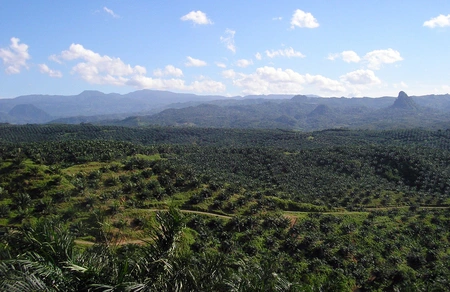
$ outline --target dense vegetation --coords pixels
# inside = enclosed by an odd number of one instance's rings
[[[405,92],[401,91],[394,101],[390,98],[378,98],[374,99],[366,98],[315,98],[299,95],[290,99],[276,100],[255,99],[232,103],[224,101],[213,103],[171,108],[152,115],[133,116],[120,121],[104,121],[104,124],[110,124],[126,126],[147,126],[151,125],[213,127],[220,128],[277,128],[309,131],[336,128],[367,129],[417,128],[440,129],[448,127],[449,117],[447,109],[448,95],[410,98]],[[71,118],[62,121],[70,122]],[[429,102],[432,100],[437,103]]]
[[[3,228],[0,237],[0,290],[11,291],[353,291],[442,291],[450,290],[450,151],[450,131],[401,130],[381,131],[359,131],[339,130],[304,133],[280,130],[243,130],[187,128],[139,128],[105,127],[86,125],[28,125],[22,126],[0,125],[0,224]]]

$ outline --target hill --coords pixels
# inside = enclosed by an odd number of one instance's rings
[[[167,109],[152,115],[131,117],[121,121],[106,122],[106,124],[129,126],[145,126],[150,125],[212,127],[223,128],[277,128],[309,131],[334,128],[377,129],[402,128],[413,128],[417,127],[436,128],[441,127],[443,123],[450,122],[450,114],[441,110],[419,105],[413,98],[408,96],[402,91],[396,99],[387,97],[372,99],[364,98],[360,99],[356,98],[349,99],[345,98],[322,98],[303,96],[298,96],[285,100],[264,100],[260,102],[241,104],[237,102],[232,104],[211,102],[207,104],[174,109]]]
[[[310,95],[289,96],[285,95],[268,95],[239,97],[209,96],[200,96],[192,94],[182,94],[163,91],[141,90],[122,95],[114,93],[107,94],[96,91],[86,91],[74,96],[56,96],[34,95],[0,100],[0,122],[19,123],[38,123],[47,122],[46,118],[28,120],[21,116],[13,117],[7,113],[16,105],[26,104],[39,108],[53,117],[52,123],[93,123],[107,125],[140,126],[159,125],[231,128],[274,128],[293,129],[307,131],[331,128],[349,128],[382,129],[406,127],[411,128],[417,127],[438,128],[449,123],[450,95],[407,96],[403,91],[398,97],[360,98],[352,98],[336,97],[326,98]],[[330,114],[314,115],[316,109],[325,109]],[[415,110],[415,114],[407,113],[411,110]]]
[[[202,96],[191,94],[174,93],[166,91],[146,90],[140,90],[123,95],[115,93],[106,94],[98,91],[85,91],[77,95],[70,96],[56,95],[33,95],[21,96],[11,99],[0,99],[0,107],[1,111],[6,112],[10,111],[14,106],[21,104],[31,104],[41,109],[50,115],[57,118],[66,117],[87,116],[106,115],[121,114],[126,113],[130,115],[132,114],[148,112],[158,108],[162,108],[172,103],[192,101],[205,101],[223,99],[226,97],[216,96]]]
[[[21,123],[44,123],[49,121],[53,118],[44,111],[32,104],[20,104],[13,107],[8,113],[8,115]]]
[[[420,108],[418,106],[412,98],[407,95],[404,91],[400,91],[397,98],[394,102],[394,104],[389,108],[395,109],[408,110],[415,111],[413,110],[417,110]]]

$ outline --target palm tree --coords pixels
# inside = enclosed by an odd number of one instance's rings
[[[0,290],[7,291],[71,291],[73,287],[71,279],[67,274],[67,270],[64,267],[66,263],[71,261],[74,254],[74,239],[67,228],[57,221],[49,219],[44,219],[39,221],[34,225],[23,227],[21,230],[8,233],[5,239],[5,248],[6,252],[1,259],[0,270]]]

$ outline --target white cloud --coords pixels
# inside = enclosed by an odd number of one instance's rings
[[[114,13],[114,11],[106,7],[103,7],[103,10],[110,15],[115,18],[119,18],[120,16]]]
[[[333,61],[338,58],[340,57],[340,53],[332,53],[332,54],[330,53],[327,58],[329,60]]]
[[[28,68],[26,61],[31,58],[28,52],[28,45],[24,44],[19,44],[20,39],[13,37],[10,39],[11,43],[9,48],[0,48],[0,57],[3,61],[4,65],[7,66],[5,70],[6,74],[17,74],[21,72],[22,67]]]
[[[311,13],[307,13],[299,9],[295,10],[291,20],[291,29],[294,29],[295,27],[306,28],[314,28],[319,27],[319,23],[317,21]]]
[[[390,48],[386,50],[375,50],[370,52],[366,54],[363,58],[367,63],[368,61],[368,68],[375,70],[376,70],[380,69],[382,64],[388,64],[397,62],[403,60],[399,52]]]
[[[131,86],[142,89],[146,88],[150,89],[167,90],[181,90],[185,88],[185,84],[184,80],[180,79],[164,79],[147,77],[143,75],[136,75],[131,78],[125,82],[125,84]]]
[[[64,51],[59,55],[54,55],[49,58],[59,62],[65,61],[82,60],[82,62],[77,63],[72,69],[72,73],[78,75],[84,80],[92,84],[106,84],[118,86],[130,86],[141,89],[145,88],[163,90],[172,90],[189,91],[201,93],[210,93],[221,92],[225,90],[225,85],[220,82],[208,79],[203,77],[187,85],[183,79],[177,78],[166,79],[160,78],[153,78],[145,76],[147,68],[137,65],[133,67],[125,63],[119,58],[110,57],[106,55],[102,56],[96,52],[86,49],[81,44],[72,44],[69,49]],[[182,71],[172,65],[167,65],[164,70],[156,69],[153,73],[158,77],[171,75],[177,77],[182,76]],[[188,57],[189,63],[198,65],[205,64],[206,62]]]
[[[233,79],[233,84],[241,88],[243,94],[269,94],[274,93],[297,94],[301,92],[304,88],[304,86],[311,86],[315,87],[319,90],[327,92],[341,92],[345,91],[345,88],[339,81],[330,79],[320,75],[313,75],[307,74],[303,75],[290,69],[284,69],[265,66],[256,69],[255,73],[249,74],[237,73],[227,70],[221,73],[224,77]]]
[[[230,70],[226,70],[222,71],[222,76],[227,79],[233,79],[236,75],[235,71],[232,69],[228,69]]]
[[[186,90],[201,93],[214,93],[223,92],[226,90],[226,86],[221,82],[216,81],[203,78],[204,79],[192,82],[189,86],[187,86]]]
[[[222,68],[226,68],[227,67],[226,64],[219,62],[215,62],[216,66]]]
[[[208,18],[204,12],[200,11],[192,11],[187,14],[181,17],[180,19],[183,21],[191,21],[195,23],[196,24],[204,25],[209,24],[213,24],[213,22]]]
[[[305,77],[307,84],[314,85],[318,87],[321,91],[337,93],[343,92],[346,90],[342,83],[336,80],[331,79],[323,76],[321,75],[314,75],[306,74]]]
[[[172,65],[167,65],[164,69],[164,70],[158,68],[153,71],[153,75],[157,77],[170,76],[179,77],[183,76],[183,73],[181,69],[177,68]]]
[[[200,67],[205,66],[208,64],[205,61],[193,58],[189,56],[187,57],[188,61],[188,62],[185,63],[185,66],[190,67]]]
[[[40,72],[44,74],[48,74],[51,77],[60,78],[62,77],[62,73],[59,71],[50,69],[46,64],[39,64],[38,67],[39,65]]]
[[[236,66],[243,68],[249,67],[248,66],[253,64],[253,62],[250,58],[250,60],[245,59],[241,59],[236,62]]]
[[[439,27],[443,27],[450,26],[450,14],[449,14],[446,16],[441,14],[441,15],[438,16],[430,19],[430,20],[424,22],[423,25],[424,26],[431,28]]]
[[[272,20],[276,20],[281,21],[282,19],[282,17],[273,17]]]
[[[284,49],[285,50],[280,49],[276,51],[272,50],[271,51],[267,50],[265,51],[266,55],[270,58],[273,58],[278,56],[289,57],[287,58],[296,57],[304,58],[306,56],[301,53],[302,52],[295,51],[291,46],[290,48]]]
[[[388,64],[397,62],[403,60],[399,52],[390,48],[385,50],[376,50],[369,52],[361,59],[356,52],[350,50],[348,51],[344,51],[340,53],[329,54],[327,59],[334,60],[340,58],[344,61],[348,63],[359,63],[362,59],[369,69],[375,70],[379,70],[383,64]]]
[[[216,81],[207,79],[203,77],[201,80],[197,80],[188,85],[186,85],[184,80],[180,79],[157,79],[144,76],[138,75],[132,78],[126,82],[126,86],[127,85],[142,89],[147,88],[151,89],[166,90],[173,90],[190,91],[200,93],[212,93],[223,92],[227,89],[223,83]]]
[[[340,53],[329,54],[328,59],[329,60],[334,60],[338,58],[342,58],[342,60],[348,63],[355,62],[353,63],[358,63],[361,59],[358,55],[358,54],[353,51],[344,51]]]
[[[341,54],[342,60],[348,63],[354,62],[357,63],[362,59],[358,56],[358,54],[353,51],[343,51]]]
[[[236,32],[230,29],[226,29],[225,34],[227,36],[222,36],[220,37],[220,41],[225,44],[226,48],[234,53],[236,52],[236,49],[234,40],[234,36]]]
[[[255,58],[258,60],[261,60],[262,59],[262,55],[258,52],[255,54]]]
[[[69,49],[64,51],[58,56],[54,55],[50,56],[50,59],[60,61],[67,60],[67,61],[80,59],[84,61],[77,64],[72,68],[72,73],[77,74],[84,80],[92,84],[104,84],[123,85],[126,81],[126,76],[135,75],[141,75],[146,74],[146,70],[144,67],[137,65],[133,67],[128,64],[126,64],[119,58],[110,57],[106,55],[102,56],[99,54],[85,48],[79,44],[72,44]]]
[[[60,64],[64,63],[60,60],[58,55],[51,55],[47,58],[50,60],[55,62],[59,64]]]
[[[447,94],[450,93],[450,86],[448,85],[443,85],[441,86],[443,91],[447,93]]]
[[[371,85],[380,84],[381,82],[379,78],[375,76],[374,72],[371,70],[367,70],[362,69],[354,71],[341,76],[340,79],[344,82],[351,85]]]

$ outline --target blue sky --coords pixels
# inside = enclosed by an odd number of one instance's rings
[[[200,94],[235,95],[262,94],[315,94],[323,96],[395,96],[401,89],[412,95],[450,93],[450,1],[344,0],[290,1],[286,0],[206,1],[135,1],[131,0],[93,1],[0,0],[0,97],[7,98],[30,94],[56,94],[73,95],[85,90],[125,93],[141,89],[153,89]]]

